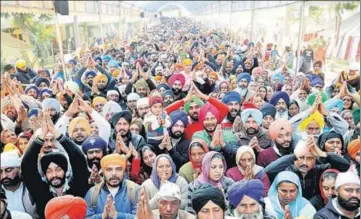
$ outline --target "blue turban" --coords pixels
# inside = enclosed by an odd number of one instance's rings
[[[77,65],[77,61],[74,59],[70,59],[68,62],[73,64],[76,65]]]
[[[257,109],[252,108],[248,108],[250,109],[247,109],[241,112],[241,118],[243,125],[247,121],[249,117],[251,117],[256,121],[259,126],[260,124],[261,126],[263,117],[261,111]]]
[[[233,101],[240,103],[241,99],[240,94],[238,92],[234,91],[228,91],[224,97],[222,98],[222,102],[226,104],[230,103],[231,102],[235,102]]]
[[[237,208],[237,207],[242,200],[244,196],[247,196],[259,202],[263,199],[264,186],[262,182],[258,179],[252,179],[250,180],[242,180],[237,182],[230,186],[230,187],[227,194],[231,205],[234,207],[232,208]]]
[[[311,81],[311,86],[314,87],[317,85],[322,85],[320,86],[324,87],[324,80],[323,82],[322,78],[318,77],[314,77]]]
[[[328,111],[333,111],[331,110],[335,107],[339,108],[338,109],[340,113],[342,111],[344,106],[344,102],[342,100],[338,99],[329,99],[331,100],[327,100],[324,104]]]
[[[237,82],[239,82],[243,79],[246,79],[248,83],[251,81],[251,75],[248,73],[244,72],[244,73],[239,74],[237,78]]]
[[[38,88],[35,84],[29,84],[25,89],[24,93],[26,94],[32,89],[34,89],[36,91],[37,95],[38,96],[40,92]]]
[[[282,75],[283,74],[277,73],[276,73],[272,75],[271,78],[271,83],[273,83],[274,79],[278,78],[281,84],[283,84],[284,78]]]
[[[164,98],[167,96],[172,96],[174,99],[174,95],[172,91],[170,90],[166,90],[163,95],[163,99]]]
[[[97,74],[95,71],[89,70],[84,73],[84,77],[87,78],[90,74],[90,76],[95,77]]]
[[[271,104],[267,103],[264,103],[262,107],[260,109],[261,113],[262,111],[263,117],[263,118],[269,115],[273,118],[275,118],[276,112],[275,106]]]
[[[101,57],[97,57],[96,59],[95,57],[95,62],[100,62],[101,65],[102,63],[102,58]]]
[[[39,87],[41,83],[45,82],[49,88],[50,84],[50,83],[48,79],[44,78],[40,78],[42,77],[38,78],[37,78],[35,82],[35,84],[38,88]]]
[[[283,99],[288,107],[290,99],[288,94],[286,92],[282,91],[278,91],[276,92],[275,92],[272,96],[270,100],[270,104],[271,104],[275,106],[276,106],[279,100],[282,99]]]
[[[57,113],[60,113],[60,105],[59,101],[53,98],[49,98],[45,99],[42,103],[42,109],[53,108],[55,109]]]
[[[102,60],[105,61],[110,62],[108,61],[112,60],[111,56],[107,55],[106,55],[102,57]]]
[[[93,136],[95,137],[88,137],[82,144],[82,152],[83,150],[84,154],[87,154],[87,151],[91,149],[101,149],[103,152],[103,157],[106,153],[107,148],[107,144],[101,137],[97,136]]]
[[[40,97],[42,97],[44,93],[49,93],[47,94],[52,95],[52,90],[48,88],[43,88],[40,92]]]
[[[171,90],[168,84],[164,83],[163,83],[161,84],[160,84],[157,86],[157,90],[161,89],[159,88],[164,88],[166,90]]]
[[[32,116],[36,116],[37,118],[39,110],[38,108],[32,108],[34,109],[30,109],[28,113],[28,117],[30,118]]]
[[[169,115],[172,121],[172,126],[180,120],[183,124],[185,128],[186,127],[188,123],[188,119],[187,114],[183,111],[174,111]]]
[[[123,111],[117,112],[112,115],[111,120],[113,127],[116,127],[116,125],[121,118],[122,118],[128,122],[130,124],[132,120],[132,115],[129,111],[125,110]]]
[[[108,69],[110,67],[117,67],[115,68],[119,67],[119,66],[118,62],[114,60],[110,60],[107,65]]]

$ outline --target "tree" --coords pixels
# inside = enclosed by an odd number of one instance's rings
[[[30,43],[33,47],[33,53],[35,57],[34,63],[31,63],[33,66],[36,61],[41,67],[44,67],[47,61],[51,55],[52,40],[55,36],[53,26],[46,24],[52,18],[46,15],[40,15],[38,19],[32,14],[17,13],[13,15],[12,25],[15,27],[18,27],[22,29],[29,35]]]
[[[345,11],[352,11],[356,9],[359,5],[359,1],[354,1],[350,2],[333,2],[331,6],[332,7],[334,8],[336,20],[335,26],[336,24],[335,33],[335,46],[337,46],[339,42],[340,27],[341,27],[342,20],[342,16]]]
[[[310,18],[311,18],[318,24],[322,23],[321,22],[322,15],[324,10],[323,8],[315,5],[311,5],[309,8],[309,14]]]

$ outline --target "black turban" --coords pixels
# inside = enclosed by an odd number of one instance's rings
[[[209,184],[202,184],[193,194],[192,200],[192,204],[193,208],[197,214],[209,201],[210,201],[222,208],[224,212],[226,208],[226,205],[224,195],[222,191],[216,187]]]
[[[44,174],[45,174],[48,167],[50,163],[54,163],[64,170],[65,174],[67,172],[68,168],[68,162],[66,157],[63,153],[59,152],[51,152],[49,153],[44,155],[40,160],[41,168]]]
[[[132,114],[128,111],[120,111],[122,112],[118,112],[113,114],[111,119],[113,127],[115,127],[118,122],[121,118],[123,118],[130,124],[132,120]]]
[[[275,106],[271,104],[267,103],[263,103],[265,104],[260,108],[261,113],[262,111],[263,118],[264,118],[269,115],[273,118],[275,118],[276,112]]]

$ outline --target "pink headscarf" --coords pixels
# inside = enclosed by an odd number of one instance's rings
[[[227,166],[226,162],[224,158],[219,152],[213,151],[208,151],[203,158],[202,163],[202,171],[201,175],[197,178],[198,180],[201,184],[206,183],[212,184],[212,185],[216,186],[223,183],[224,176],[217,182],[213,181],[209,178],[209,174],[212,158],[213,160],[214,156],[219,155],[222,157],[222,161],[224,166],[224,174],[227,168]]]

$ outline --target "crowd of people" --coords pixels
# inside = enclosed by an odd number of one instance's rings
[[[333,219],[360,218],[360,82],[359,65],[352,64],[326,83],[332,75],[323,70],[324,60],[316,60],[311,45],[298,53],[300,62],[297,71],[292,63],[297,56],[288,48],[284,56],[280,56],[276,45],[250,41],[245,39],[238,43],[232,42],[227,34],[217,29],[205,29],[186,18],[162,18],[160,23],[126,42],[101,45],[95,43],[89,48],[83,49],[67,62],[65,72],[62,65],[54,65],[54,72],[47,69],[33,69],[23,60],[8,64],[2,69],[1,88],[1,204],[0,219],[13,218],[79,219],[88,218],[111,219],[194,219],[272,219]]]

